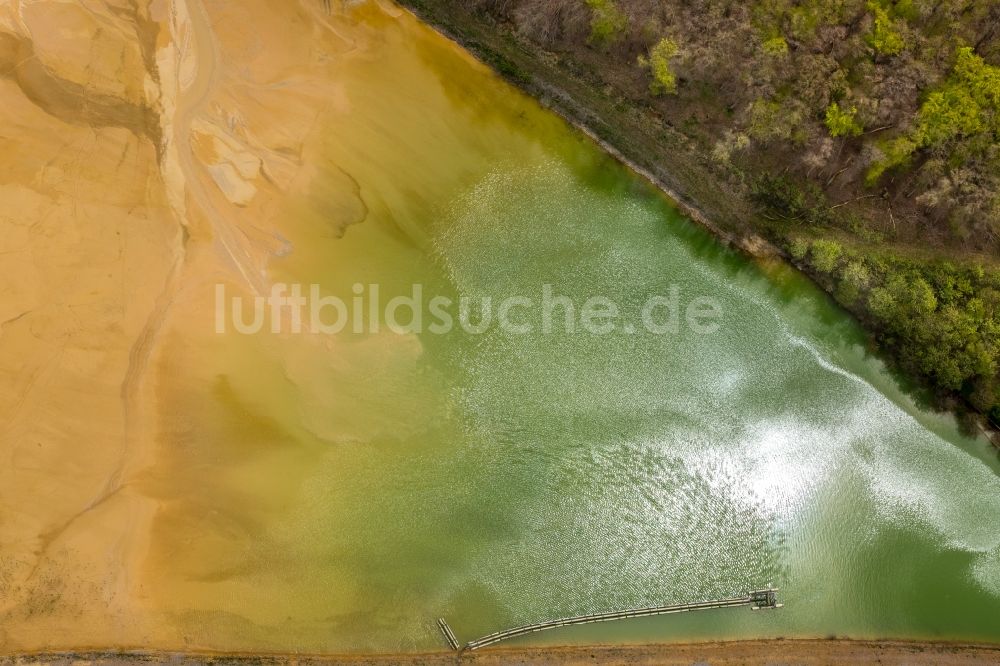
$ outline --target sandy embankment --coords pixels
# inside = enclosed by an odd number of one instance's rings
[[[141,653],[125,654],[91,653],[28,655],[11,658],[10,663],[25,666],[32,664],[69,666],[85,662],[93,666],[120,666],[126,664],[169,664],[173,666],[190,666],[196,664],[275,666],[294,664],[298,666],[322,666],[338,664],[357,666],[407,665],[418,666],[441,666],[461,664],[489,666],[530,665],[535,666],[601,664],[625,666],[682,666],[710,664],[716,666],[829,666],[877,663],[889,666],[960,666],[1000,663],[1000,646],[989,646],[915,642],[832,640],[778,640],[767,641],[742,641],[690,644],[660,644],[624,646],[584,646],[537,648],[493,648],[474,653],[443,652],[418,654],[316,656],[300,655],[272,656],[199,653]]]
[[[56,645],[183,644],[172,628],[150,614],[149,576],[142,573],[153,516],[169,498],[148,493],[143,474],[157,456],[157,372],[171,363],[162,350],[164,337],[180,337],[211,322],[212,283],[226,281],[232,294],[258,292],[267,287],[266,261],[284,248],[276,219],[285,200],[308,188],[314,172],[305,148],[319,112],[337,98],[336,86],[317,74],[317,60],[351,47],[321,24],[322,3],[258,0],[226,4],[199,0],[94,0],[87,3],[13,0],[0,4],[0,199],[0,598],[0,652]],[[311,35],[282,32],[278,51],[264,54],[239,16],[245,13],[279,26],[315,24]]]
[[[149,36],[138,31],[136,20],[118,13],[92,14],[78,3],[14,2],[0,6],[0,98],[0,164],[3,211],[0,225],[0,509],[0,647],[36,644],[46,631],[109,622],[93,617],[102,611],[117,620],[126,611],[130,595],[128,569],[150,510],[128,487],[127,461],[135,449],[128,433],[139,431],[136,399],[155,333],[150,325],[165,288],[182,257],[181,228],[167,203],[156,156],[161,132],[153,107]],[[44,615],[36,630],[27,627]]]

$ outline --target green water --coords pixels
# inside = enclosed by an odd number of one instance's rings
[[[722,313],[718,332],[570,334],[452,333],[446,335],[340,334],[331,339],[268,334],[205,339],[199,351],[176,346],[188,369],[164,395],[171,468],[199,491],[176,501],[154,532],[153,552],[179,539],[200,546],[163,556],[161,583],[181,600],[163,606],[195,644],[249,649],[416,650],[443,646],[433,620],[444,615],[462,640],[522,623],[581,613],[725,596],[773,582],[782,589],[780,611],[721,610],[556,630],[521,642],[575,642],[830,635],[1000,640],[1000,479],[996,457],[982,441],[963,438],[950,418],[921,411],[866,349],[858,328],[801,277],[779,267],[765,271],[719,245],[647,186],[584,139],[409,18],[365,17],[357,30],[379,30],[380,41],[369,58],[349,64],[351,115],[327,117],[324,139],[331,166],[355,177],[370,216],[338,238],[326,231],[322,189],[294,211],[289,254],[273,263],[274,279],[322,284],[327,292],[349,297],[352,283],[378,283],[386,299],[420,282],[428,294],[539,298],[544,283],[578,303],[598,294],[634,315],[648,297],[678,288],[682,304],[699,295],[714,298]]]

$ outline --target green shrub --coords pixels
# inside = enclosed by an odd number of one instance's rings
[[[921,107],[918,114],[918,123],[913,140],[920,146],[936,145],[958,136],[969,136],[984,131],[986,127],[982,109],[965,85],[950,85],[942,90],[931,93]]]
[[[978,105],[984,107],[991,107],[995,111],[1000,109],[1000,67],[989,65],[969,47],[961,47],[957,52],[956,63],[954,69],[954,76],[966,86]]]
[[[649,50],[648,57],[640,55],[638,59],[639,66],[650,69],[652,80],[649,86],[650,92],[655,95],[676,93],[676,78],[670,66],[670,60],[678,53],[678,45],[672,39],[663,38]]]
[[[892,20],[887,11],[875,2],[869,2],[868,7],[874,18],[872,30],[866,37],[867,42],[878,54],[887,55],[897,55],[904,49],[905,45],[903,38],[896,29]]]
[[[847,305],[852,305],[857,302],[861,295],[862,291],[868,288],[871,280],[871,275],[869,270],[865,264],[861,261],[851,261],[844,270],[838,288],[837,294],[838,300]]]
[[[942,146],[962,137],[983,136],[983,146],[992,145],[995,134],[1000,131],[1000,67],[988,65],[968,47],[958,49],[953,72],[944,86],[928,95],[917,113],[915,128],[908,134],[880,144],[879,148],[884,156],[870,167],[866,176],[867,184],[872,185],[888,170],[906,163],[915,151],[922,148]]]
[[[858,300],[861,294],[860,290],[856,287],[846,282],[840,282],[837,286],[834,295],[837,301],[846,306],[853,306]]]
[[[874,185],[886,171],[905,164],[909,162],[911,156],[918,147],[917,143],[907,136],[902,136],[878,144],[878,148],[883,157],[872,164],[867,171],[865,180],[868,186]]]
[[[871,280],[871,273],[863,261],[851,261],[845,269],[842,278],[843,280],[861,289],[867,288]]]
[[[620,10],[613,0],[586,0],[586,4],[591,8],[591,26],[590,42],[599,46],[607,46],[618,40],[624,32],[628,22],[626,15]]]
[[[748,131],[753,138],[763,141],[767,141],[775,139],[788,139],[791,135],[790,123],[783,116],[782,105],[778,102],[760,98],[753,101],[750,107],[750,117]]]
[[[1000,358],[1000,298],[989,285],[994,277],[980,270],[959,268],[943,263],[926,266],[903,260],[897,260],[882,267],[887,270],[880,284],[871,290],[867,303],[869,312],[881,322],[886,338],[902,363],[928,379],[938,388],[963,392],[972,403],[984,410],[996,406],[997,369]]]
[[[778,35],[764,41],[762,47],[765,53],[772,56],[782,56],[788,53],[789,49],[787,42],[783,36]]]
[[[804,259],[809,249],[809,241],[801,238],[795,238],[790,243],[788,247],[789,253],[795,260],[800,261]]]
[[[891,319],[896,310],[897,304],[890,291],[884,287],[877,287],[871,290],[868,300],[868,309],[876,318],[886,321]]]
[[[835,241],[822,239],[813,242],[811,248],[811,264],[817,270],[823,273],[830,273],[836,268],[837,264],[843,253],[843,249],[841,245]]]
[[[826,110],[825,117],[825,123],[832,137],[849,136],[860,136],[863,132],[863,127],[860,122],[856,119],[857,108],[852,106],[849,110],[842,109],[837,102],[832,102]]]

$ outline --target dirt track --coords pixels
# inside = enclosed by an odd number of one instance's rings
[[[980,664],[1000,664],[1000,645],[969,645],[946,643],[802,639],[798,640],[762,640],[688,644],[661,644],[626,646],[588,646],[537,648],[497,648],[459,655],[451,652],[411,654],[308,656],[302,655],[230,655],[206,653],[87,652],[22,655],[0,657],[0,663],[24,666],[31,664],[114,666],[129,664],[165,664],[183,666],[204,663],[264,666],[288,664],[303,666],[319,666],[327,664],[349,664],[357,666],[378,666],[392,664],[431,666],[455,664],[502,665],[556,665],[603,664],[676,666],[696,664],[727,666],[747,665],[790,666],[846,665],[864,663],[891,665],[914,665],[931,664],[945,666]]]

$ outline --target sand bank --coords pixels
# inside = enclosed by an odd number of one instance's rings
[[[211,330],[211,283],[226,282],[235,293],[255,294],[269,287],[268,260],[286,249],[279,218],[311,184],[318,169],[307,149],[320,112],[338,103],[338,84],[328,68],[335,55],[357,47],[337,35],[320,2],[163,0],[67,2],[41,0],[0,4],[0,165],[3,206],[0,227],[0,649],[115,642],[125,638],[156,644],[180,640],[168,623],[150,617],[149,533],[154,519],[173,498],[150,474],[158,458],[161,379],[178,374],[163,341],[189,338],[192,330]],[[348,208],[356,194],[348,182],[343,191],[325,184],[324,194]],[[272,33],[238,19],[249,14]]]

